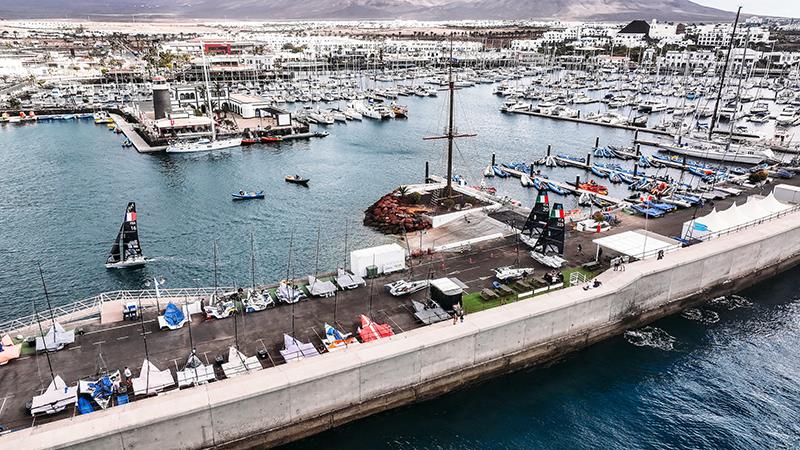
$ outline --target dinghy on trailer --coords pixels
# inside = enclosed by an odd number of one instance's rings
[[[207,383],[216,379],[213,366],[203,364],[194,351],[192,351],[183,370],[176,373],[179,387],[180,388],[203,384]]]
[[[5,365],[11,360],[19,358],[21,351],[21,347],[15,344],[9,335],[5,334],[0,341],[0,365]]]
[[[121,378],[119,370],[105,374],[95,381],[79,380],[77,393],[78,403],[78,409],[81,414],[86,414],[95,411],[98,407],[103,410],[113,406],[113,396],[119,389]]]
[[[358,333],[361,339],[364,343],[395,335],[391,326],[387,324],[378,324],[372,321],[372,319],[363,314],[359,316],[361,324],[358,329]]]
[[[251,313],[265,310],[266,309],[271,306],[275,306],[275,302],[267,290],[260,292],[250,289],[248,292],[247,297],[244,301],[245,313]]]
[[[165,308],[163,315],[159,315],[157,319],[160,330],[176,330],[182,328],[190,319],[190,315],[202,313],[201,304],[197,302],[190,303],[179,308],[171,302]]]
[[[66,345],[74,343],[75,339],[74,331],[72,330],[66,331],[60,323],[54,322],[49,329],[45,336],[36,338],[36,348],[37,352],[46,351],[51,352],[63,349]]]
[[[429,284],[429,280],[407,281],[402,279],[385,285],[389,292],[393,296],[402,296],[417,292],[427,288]]]
[[[244,374],[257,371],[262,369],[261,364],[256,356],[247,357],[234,346],[230,346],[228,354],[228,362],[222,364],[222,368],[226,378],[232,378]]]
[[[349,290],[354,289],[361,285],[366,285],[365,280],[361,277],[350,272],[342,269],[337,269],[337,273],[336,282],[341,288],[345,290]]]
[[[58,375],[56,375],[42,394],[33,397],[29,409],[32,416],[55,414],[64,410],[69,406],[74,405],[77,399],[77,386],[67,386],[63,379]]]
[[[327,281],[321,280],[313,276],[309,275],[308,278],[308,286],[307,288],[311,296],[318,297],[330,297],[334,296],[337,289],[336,285],[331,281]]]
[[[305,358],[319,356],[319,352],[313,344],[309,343],[305,343],[293,337],[288,334],[284,334],[284,349],[280,351],[281,355],[287,363],[301,360]]]
[[[344,334],[332,326],[327,323],[324,323],[325,337],[322,341],[329,353],[330,352],[350,347],[354,345],[358,345],[360,344],[354,336],[350,333]]]
[[[133,391],[134,395],[153,395],[176,385],[175,379],[169,369],[163,370],[159,369],[146,358],[143,362],[139,377],[132,379]]]
[[[430,300],[425,303],[412,300],[412,305],[414,309],[414,316],[422,323],[427,325],[447,320],[451,318],[451,315],[446,312],[437,302]]]
[[[135,202],[129,202],[126,209],[124,219],[106,262],[105,266],[109,269],[116,268],[129,268],[142,266],[146,263],[146,259],[143,255],[139,240],[136,207]]]

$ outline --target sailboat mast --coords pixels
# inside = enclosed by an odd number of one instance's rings
[[[213,110],[213,104],[211,99],[210,88],[210,83],[209,79],[210,75],[208,70],[204,44],[201,40],[201,50],[203,65],[203,73],[206,91],[206,101],[208,109],[208,115],[211,120],[211,126],[212,140],[216,140],[216,134],[214,117]]]
[[[251,231],[250,235],[251,251],[251,278],[253,293],[255,293],[256,284],[255,283],[255,264],[254,243],[254,239],[252,231]]]
[[[34,297],[33,304],[38,326],[41,334],[45,349],[45,353],[52,380],[55,382],[55,378],[51,360],[49,356],[49,351],[47,351],[47,344],[46,340],[45,335],[42,328],[41,321],[35,299]],[[37,262],[39,272],[42,283],[43,289],[49,305],[49,298],[47,290],[42,271],[41,264]],[[53,325],[55,322],[53,318]],[[51,311],[51,316],[52,314],[52,308]],[[55,327],[54,332],[55,334]]]
[[[724,86],[726,74],[732,49],[734,44],[735,36],[736,31],[741,10],[741,5],[737,11],[727,51],[726,57],[724,62],[720,80],[720,83],[713,113],[710,122],[708,139],[711,140],[717,119],[719,104]]]
[[[214,295],[216,296],[218,284],[217,263],[217,243],[216,238],[213,243],[213,268],[214,290]]]
[[[447,133],[448,147],[447,176],[446,193],[446,197],[452,197],[452,180],[453,150],[454,128],[454,85],[452,65],[453,65],[453,42],[451,36],[450,46],[448,70],[449,106],[448,129]]]

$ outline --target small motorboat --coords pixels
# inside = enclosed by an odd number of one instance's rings
[[[260,139],[262,143],[279,142],[283,140],[282,137],[278,136],[262,136]]]
[[[243,138],[241,141],[241,145],[246,146],[255,144],[259,142],[259,140],[254,138]]]
[[[263,191],[248,192],[246,191],[240,191],[237,193],[231,193],[234,201],[240,200],[259,199],[264,199],[265,195]]]
[[[285,181],[291,183],[302,185],[307,187],[308,185],[309,179],[307,178],[303,178],[299,175],[289,175],[285,177]]]

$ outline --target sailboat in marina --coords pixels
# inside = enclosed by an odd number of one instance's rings
[[[146,263],[146,259],[143,255],[139,240],[136,207],[135,202],[129,202],[126,209],[124,219],[106,262],[106,268],[110,269],[114,268],[118,269],[136,267],[142,266]]]
[[[176,142],[169,145],[165,151],[168,153],[189,153],[219,150],[236,147],[240,146],[242,142],[241,138],[217,139],[216,134],[216,129],[213,110],[213,104],[211,100],[208,67],[205,56],[205,51],[203,51],[203,73],[205,84],[205,97],[208,116],[211,120],[211,139],[201,139],[197,141],[190,141]]]

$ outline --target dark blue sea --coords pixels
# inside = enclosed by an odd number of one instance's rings
[[[208,286],[213,284],[212,242],[218,240],[220,284],[250,283],[249,234],[254,233],[258,283],[332,270],[345,262],[345,233],[349,250],[390,241],[361,225],[364,210],[379,197],[401,184],[421,182],[427,160],[435,173],[443,173],[445,157],[443,142],[423,141],[421,137],[441,133],[446,123],[444,94],[437,98],[400,98],[410,109],[410,119],[330,125],[328,138],[251,147],[210,154],[178,155],[144,155],[120,146],[124,138],[90,122],[59,122],[0,127],[0,321],[32,313],[32,300],[43,301],[36,263],[42,264],[54,303],[64,304],[108,290],[144,288],[153,276],[166,278],[165,287]],[[800,294],[797,269],[732,298],[718,300],[697,310],[656,322],[653,327],[603,342],[551,366],[508,375],[431,401],[372,417],[290,446],[295,449],[370,447],[378,449],[679,448],[797,448],[800,436]],[[627,131],[499,113],[500,99],[491,95],[491,85],[459,91],[456,105],[458,131],[478,133],[478,137],[458,140],[454,171],[476,185],[493,152],[498,162],[531,161],[541,157],[550,143],[556,152],[585,156],[599,135],[601,144],[630,145],[633,135]],[[103,265],[129,200],[137,202],[141,244],[151,263],[141,270],[107,271]],[[531,205],[535,192],[520,187],[517,179],[488,179],[501,193]],[[267,191],[266,200],[232,203],[230,194],[241,189]],[[552,179],[571,181],[585,173],[566,168],[544,169]],[[298,173],[312,178],[309,190],[283,182],[283,176]],[[612,186],[612,195],[627,195],[626,189]],[[575,198],[564,198],[565,208],[575,208]],[[288,259],[289,241],[294,245],[291,265]],[[583,111],[597,110],[598,105],[585,105]]]

